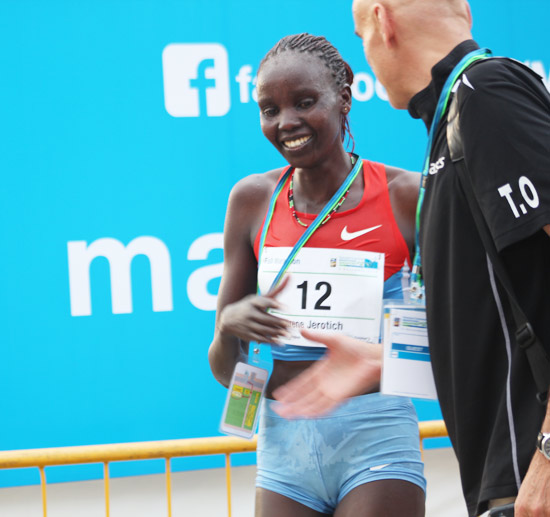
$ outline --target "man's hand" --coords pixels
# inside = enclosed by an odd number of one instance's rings
[[[523,481],[517,498],[515,504],[515,517],[550,517],[550,461],[545,458],[540,452],[536,451],[526,475]]]
[[[305,338],[325,344],[328,349],[326,356],[314,364],[294,379],[274,391],[274,397],[278,402],[273,405],[273,409],[280,415],[287,418],[300,417],[315,417],[325,414],[349,397],[361,394],[377,388],[380,381],[382,358],[382,344],[371,344],[339,334],[328,334],[303,330],[302,334]]]

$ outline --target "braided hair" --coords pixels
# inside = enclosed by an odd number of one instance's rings
[[[309,53],[321,59],[332,75],[336,89],[339,90],[346,85],[350,86],[353,82],[354,75],[352,70],[348,63],[344,60],[336,48],[323,36],[315,36],[307,33],[285,36],[266,54],[260,63],[259,69],[270,59],[286,51],[304,52]],[[347,113],[342,115],[341,137],[343,143],[347,133],[348,141],[352,141],[352,152],[355,144],[350,128],[349,119]]]

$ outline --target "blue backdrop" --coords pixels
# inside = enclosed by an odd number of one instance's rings
[[[360,155],[416,171],[420,167],[427,136],[421,122],[391,108],[363,57],[361,42],[354,34],[350,3],[327,0],[184,0],[81,0],[6,0],[0,3],[0,49],[1,197],[0,378],[0,449],[14,449],[196,437],[216,435],[226,390],[212,379],[206,355],[213,332],[215,301],[223,259],[221,235],[229,190],[240,177],[283,165],[283,161],[261,134],[253,84],[259,60],[284,35],[305,31],[326,36],[342,53],[356,73],[351,125]],[[546,41],[550,4],[543,0],[524,0],[519,10],[514,0],[473,0],[474,34],[481,45],[528,63],[550,82],[550,50]],[[53,481],[101,476],[100,466],[53,469],[48,477]],[[36,471],[0,472],[0,486],[38,482]],[[113,475],[162,471],[162,462],[113,466]],[[217,460],[208,458],[176,461],[176,469],[218,465]],[[437,403],[417,403],[421,419],[439,418]],[[237,461],[255,461],[251,455]]]

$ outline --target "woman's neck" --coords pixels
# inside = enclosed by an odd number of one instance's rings
[[[319,213],[340,187],[353,167],[350,155],[345,151],[333,160],[327,160],[318,166],[310,169],[302,168],[297,168],[294,172],[294,201],[297,211],[305,213]]]

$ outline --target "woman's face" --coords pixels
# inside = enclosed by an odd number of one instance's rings
[[[311,168],[325,160],[334,152],[341,152],[343,147],[341,139],[342,117],[350,105],[349,88],[344,88],[339,93],[329,70],[321,59],[311,54],[292,51],[286,51],[272,58],[262,65],[258,76],[257,89],[262,131],[266,137],[292,166],[302,168]]]

